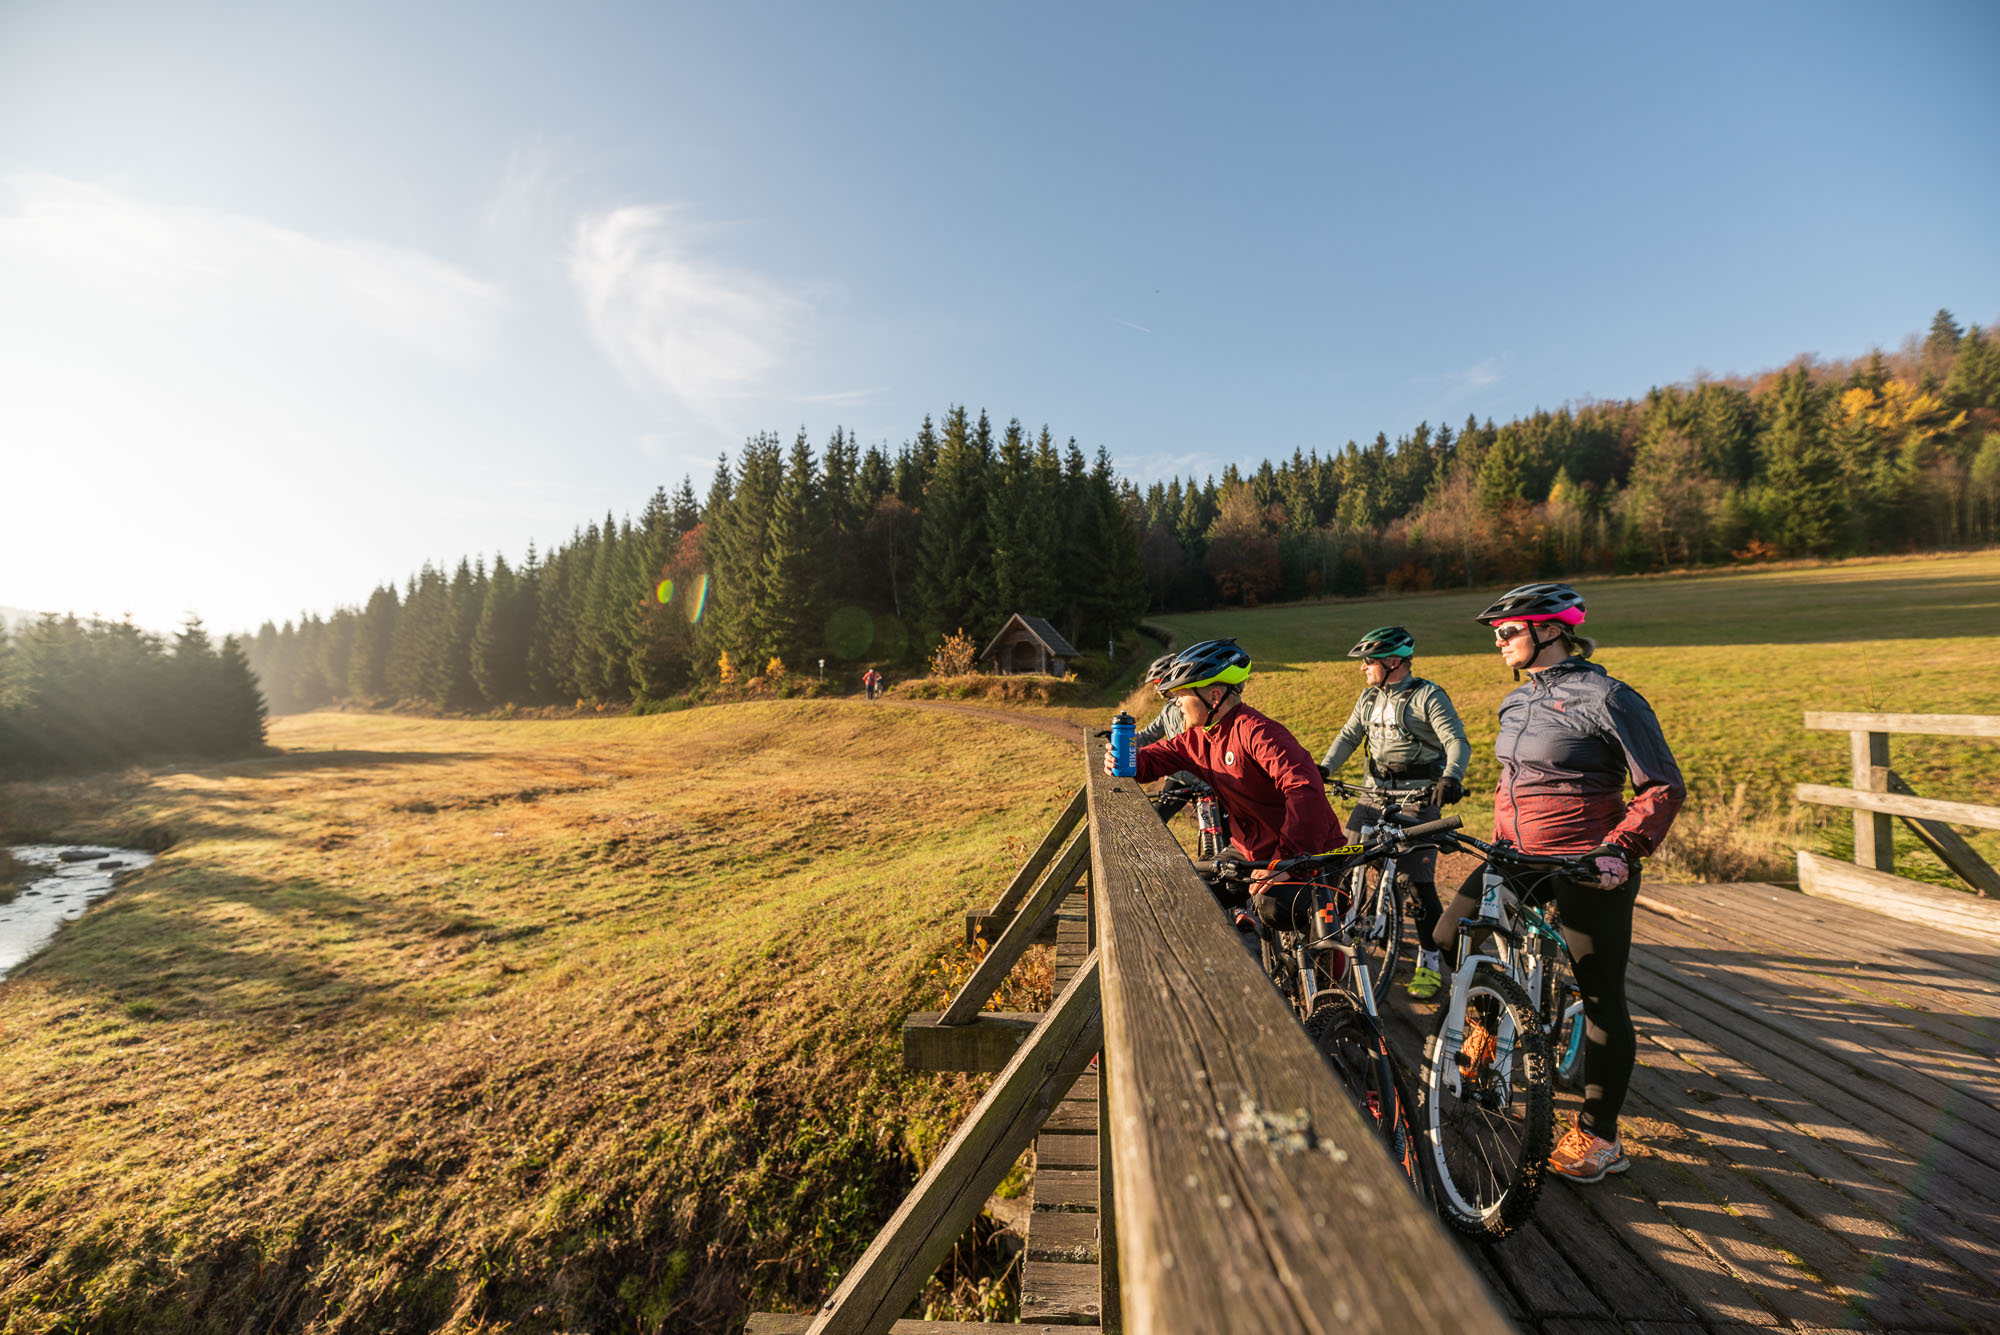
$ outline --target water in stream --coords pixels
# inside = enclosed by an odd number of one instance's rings
[[[109,893],[117,878],[150,865],[155,856],[146,852],[90,846],[52,845],[19,845],[7,849],[19,863],[43,870],[18,891],[10,903],[0,904],[0,979],[4,979],[14,968],[44,947],[64,923],[80,917],[92,903]]]

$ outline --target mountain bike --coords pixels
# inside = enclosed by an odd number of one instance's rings
[[[1432,1157],[1422,1143],[1418,1111],[1421,1106],[1408,1072],[1392,1051],[1376,1007],[1377,987],[1372,977],[1374,947],[1347,935],[1347,925],[1354,920],[1351,904],[1344,903],[1355,867],[1392,857],[1410,842],[1457,827],[1457,817],[1406,829],[1396,827],[1371,842],[1323,854],[1273,862],[1268,868],[1311,888],[1312,903],[1307,930],[1272,928],[1258,921],[1261,956],[1267,973],[1304,1023],[1307,1034],[1422,1199],[1435,1205],[1437,1188]],[[1228,857],[1196,863],[1196,870],[1207,878],[1248,887],[1251,873],[1263,865]]]
[[[1403,902],[1409,887],[1408,878],[1397,874],[1397,854],[1394,847],[1379,861],[1358,862],[1345,873],[1348,895],[1345,934],[1357,947],[1370,951],[1377,1007],[1384,1003],[1396,973],[1402,945]],[[1402,789],[1357,786],[1329,778],[1325,785],[1331,793],[1377,810],[1374,821],[1348,831],[1351,839],[1364,844],[1416,822],[1414,811],[1425,804],[1430,786]]]
[[[1574,1078],[1580,1078],[1581,1000],[1562,935],[1544,908],[1550,881],[1558,876],[1595,882],[1595,874],[1573,859],[1526,854],[1505,841],[1490,843],[1453,831],[1437,835],[1439,843],[1477,852],[1486,858],[1477,915],[1458,922],[1456,961],[1435,1031],[1426,1042],[1422,1123],[1437,1179],[1439,1212],[1455,1229],[1490,1241],[1504,1237],[1533,1216],[1554,1134],[1552,1031]]]

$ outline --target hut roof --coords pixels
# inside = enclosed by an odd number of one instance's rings
[[[1047,649],[1050,654],[1068,659],[1078,657],[1078,651],[1045,619],[1016,613],[1012,615],[981,653],[981,659],[991,656],[1013,625],[1018,622]]]

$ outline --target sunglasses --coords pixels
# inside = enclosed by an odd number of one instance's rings
[[[1504,644],[1529,631],[1530,625],[1526,623],[1509,628],[1494,626],[1493,631],[1496,644]]]

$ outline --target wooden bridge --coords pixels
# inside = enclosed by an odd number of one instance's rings
[[[1687,1335],[1758,1330],[2000,1331],[2000,907],[1965,897],[1948,922],[1911,916],[1893,896],[1863,905],[1760,885],[1645,886],[1627,981],[1639,1034],[1639,1063],[1620,1125],[1633,1159],[1629,1173],[1582,1189],[1550,1180],[1534,1223],[1494,1247],[1459,1246],[1409,1193],[1271,985],[1214,911],[1212,899],[1134,781],[1105,778],[1087,742],[1086,782],[990,912],[970,917],[994,944],[947,1010],[905,1026],[906,1066],[998,1072],[991,1088],[861,1259],[815,1314],[752,1316],[748,1335],[843,1331],[944,1335],[977,1325],[898,1320],[1018,1157],[1033,1148],[1035,1194],[1022,1271],[1023,1324],[1127,1332],[1536,1331],[1551,1335]],[[1041,1016],[981,1010],[1030,942],[1055,940],[1058,997]],[[1414,1064],[1430,1017],[1396,993],[1388,1019],[1397,1049]]]

